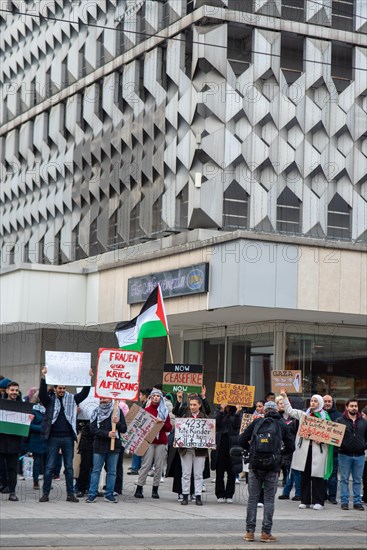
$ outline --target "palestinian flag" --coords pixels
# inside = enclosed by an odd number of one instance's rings
[[[130,321],[117,324],[115,330],[115,334],[117,338],[119,347],[126,350],[142,351],[143,338],[152,338],[166,336],[169,331],[163,301],[161,290],[159,285],[157,285],[144,304],[138,316]]]
[[[33,405],[31,404],[20,401],[15,401],[8,399],[0,399],[0,433],[28,437],[31,420],[30,416],[33,410]]]

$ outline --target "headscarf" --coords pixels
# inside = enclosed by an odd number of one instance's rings
[[[96,418],[97,420],[97,427],[99,428],[101,423],[112,415],[114,406],[113,401],[111,401],[107,403],[100,403],[99,405],[92,413],[90,422],[92,423]],[[116,415],[119,420],[120,414],[120,412],[118,408],[117,411]]]
[[[160,396],[160,400],[157,411],[158,412],[158,416],[161,420],[165,421],[166,420],[169,413],[167,406],[165,402],[164,396],[162,392],[159,389],[153,388],[150,394],[149,398],[150,398],[154,395],[158,395]]]
[[[330,416],[329,416],[328,412],[323,409],[324,403],[323,397],[318,394],[314,394],[311,398],[316,398],[318,402],[318,408],[313,410],[309,407],[306,412],[307,416],[312,413],[315,417],[325,420],[330,420]],[[324,476],[324,480],[328,480],[332,474],[333,468],[333,446],[321,443],[320,446],[322,453],[323,451],[323,445],[326,445],[327,458],[326,460]]]
[[[324,403],[323,397],[318,394],[316,394],[311,397],[311,399],[315,398],[318,402],[318,406],[317,409],[311,409],[311,407],[307,408],[306,414],[309,415],[312,413],[319,417],[319,418],[326,419],[326,413],[323,409]],[[315,414],[315,413],[319,413],[319,416]]]

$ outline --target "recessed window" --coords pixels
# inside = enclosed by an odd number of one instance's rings
[[[186,230],[188,225],[188,185],[185,185],[181,192],[177,195],[176,200],[176,220],[175,224],[177,229]]]
[[[228,23],[228,40],[227,49],[228,61],[232,68],[236,76],[240,76],[245,70],[247,70],[251,63],[252,41],[252,34],[251,29],[247,29],[243,25],[239,25]]]
[[[282,15],[282,19],[286,19],[299,22],[304,22],[304,0],[282,0],[282,9],[281,13]]]
[[[295,34],[287,33],[282,33],[281,38],[281,69],[286,80],[289,85],[296,81],[301,75],[303,71],[304,45],[304,38]]]
[[[327,234],[328,237],[342,239],[351,239],[351,208],[337,192],[329,204],[328,209]]]
[[[350,83],[353,77],[353,47],[344,43],[334,43],[333,41],[332,46],[331,75],[338,93],[342,93]]]
[[[277,199],[277,215],[276,226],[278,231],[295,234],[299,234],[301,231],[301,222],[300,218],[301,206],[301,202],[295,194],[287,187],[286,187]]]
[[[239,184],[237,181],[233,181],[224,193],[223,208],[223,229],[229,229],[248,228],[248,204],[249,196],[243,188]]]
[[[347,31],[353,31],[353,18],[354,0],[332,0],[332,27],[336,29]]]
[[[141,239],[146,236],[143,230],[140,225],[139,221],[140,217],[140,203],[138,203],[132,210],[130,214],[130,236],[129,243],[137,242]]]

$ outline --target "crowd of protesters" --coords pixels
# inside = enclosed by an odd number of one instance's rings
[[[218,503],[232,503],[235,492],[236,476],[231,450],[239,445],[244,449],[250,450],[259,430],[267,421],[276,428],[282,449],[271,468],[250,464],[246,478],[249,485],[245,540],[254,541],[257,506],[265,507],[260,541],[271,542],[276,540],[271,533],[274,504],[280,471],[284,486],[278,499],[299,501],[299,509],[311,508],[322,511],[326,502],[337,506],[338,483],[342,510],[349,510],[349,482],[351,476],[353,486],[352,505],[355,510],[364,510],[363,502],[367,504],[367,471],[365,457],[367,445],[367,406],[359,413],[357,398],[348,399],[342,412],[337,411],[332,395],[313,395],[305,408],[302,399],[293,396],[289,399],[284,389],[277,396],[270,392],[264,400],[257,400],[252,409],[224,404],[213,407],[208,402],[204,386],[201,394],[186,394],[164,395],[159,383],[153,389],[140,390],[140,404],[163,425],[143,457],[132,455],[132,462],[127,475],[137,475],[135,498],[144,498],[144,488],[148,475],[153,475],[152,498],[159,499],[159,485],[165,475],[173,478],[173,492],[177,493],[181,505],[187,505],[192,500],[199,506],[203,505],[202,494],[211,469],[215,471],[215,493]],[[33,488],[40,491],[40,503],[48,502],[53,481],[59,477],[61,458],[63,462],[68,502],[76,503],[84,496],[86,503],[92,503],[102,496],[106,502],[117,503],[122,490],[122,467],[124,450],[119,437],[127,430],[125,417],[129,409],[123,401],[115,412],[111,399],[101,397],[89,420],[78,420],[78,407],[88,395],[90,388],[85,387],[77,394],[69,393],[64,386],[47,387],[44,367],[39,388],[32,387],[23,399],[33,405],[30,429],[28,438],[10,434],[0,434],[0,493],[9,494],[9,501],[17,501],[16,489],[20,455],[33,457]],[[178,417],[201,418],[211,417],[216,419],[216,448],[209,453],[208,449],[177,448],[173,446],[174,421]],[[305,415],[340,423],[346,427],[342,445],[337,447],[299,437],[298,432],[299,423]],[[22,399],[18,383],[0,376],[0,398],[14,401]],[[240,436],[241,419],[244,412],[252,414],[252,421]],[[76,452],[81,456],[78,477],[74,478],[73,463]],[[41,471],[43,475],[42,491],[39,482]],[[105,482],[100,483],[104,467]],[[294,485],[295,495],[290,497]]]

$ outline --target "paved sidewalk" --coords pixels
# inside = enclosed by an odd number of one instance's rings
[[[257,548],[265,547],[261,542],[248,543],[243,540],[247,498],[247,485],[243,482],[236,486],[234,504],[218,504],[214,494],[214,483],[206,479],[207,492],[203,496],[204,506],[198,508],[194,502],[183,508],[177,500],[177,495],[171,492],[172,479],[166,479],[159,491],[161,497],[158,501],[151,498],[152,478],[148,478],[148,484],[144,490],[145,498],[140,500],[134,498],[136,476],[125,475],[123,495],[117,504],[108,504],[101,497],[95,504],[86,504],[84,500],[74,504],[66,502],[65,481],[55,481],[50,503],[38,503],[39,491],[34,491],[32,481],[18,481],[18,503],[9,502],[6,495],[1,495],[1,530],[0,543],[1,549],[34,548],[51,548],[94,549],[110,547],[117,549],[142,550],[199,549],[203,550]],[[339,506],[327,504],[323,511],[300,510],[297,502],[276,500],[273,533],[279,540],[270,547],[277,549],[301,550],[330,549],[365,549],[367,545],[366,512],[352,510],[342,511]],[[256,538],[259,542],[262,514],[262,510],[258,508],[258,523]],[[126,469],[130,461],[124,461]],[[278,495],[282,492],[279,486]]]

